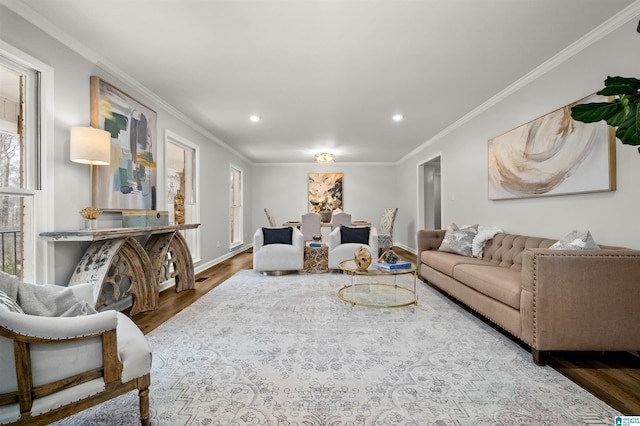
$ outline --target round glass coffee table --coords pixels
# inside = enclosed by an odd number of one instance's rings
[[[354,259],[339,262],[338,269],[351,277],[351,283],[343,287],[338,291],[338,296],[347,303],[360,306],[382,308],[395,308],[418,304],[416,289],[417,278],[416,274],[417,268],[413,263],[409,268],[388,269],[376,266],[375,262],[365,270],[359,270]],[[413,275],[413,288],[407,287],[398,284],[397,276],[407,274]],[[358,282],[362,276],[362,282],[356,283],[356,276]]]

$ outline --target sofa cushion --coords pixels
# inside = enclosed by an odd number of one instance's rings
[[[266,228],[262,228],[264,239],[264,245],[273,244],[285,244],[292,245],[292,238],[293,230],[291,227],[279,228]]]
[[[421,252],[421,262],[438,271],[447,275],[452,276],[454,267],[461,264],[475,264],[482,265],[488,263],[472,257],[466,257],[451,253],[431,250]]]
[[[485,263],[484,265],[472,264],[460,264],[455,267],[453,273],[453,278],[474,289],[483,294],[519,310],[520,308],[521,284],[521,272],[513,269],[497,266],[490,266]]]
[[[525,249],[536,248],[549,248],[556,240],[524,236],[512,234],[498,233],[490,240],[486,244],[483,251],[482,259],[489,262],[494,265],[514,269],[520,271],[522,266],[522,253]]]
[[[341,244],[355,243],[369,245],[370,227],[351,227],[342,225],[340,228],[341,238]]]
[[[474,225],[463,229],[453,230],[447,230],[444,238],[438,250],[441,251],[459,254],[465,256],[472,256],[472,242],[477,233],[478,225]]]

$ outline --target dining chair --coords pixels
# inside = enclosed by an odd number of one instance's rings
[[[264,208],[264,211],[267,217],[269,224],[269,226],[274,227],[278,226],[271,212],[268,208]]]
[[[309,212],[302,215],[301,220],[301,230],[305,241],[313,240],[313,237],[321,236],[321,214],[313,212]]]
[[[379,253],[386,250],[392,249],[393,245],[393,228],[395,219],[397,212],[398,208],[385,208],[380,221],[380,225],[378,231],[378,249]]]
[[[342,225],[350,226],[351,224],[351,214],[349,214],[345,212],[340,212],[332,215],[332,230],[338,228]]]

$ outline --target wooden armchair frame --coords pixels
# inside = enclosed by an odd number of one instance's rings
[[[0,394],[0,406],[4,406],[19,403],[21,418],[9,425],[46,425],[131,391],[138,389],[139,393],[140,417],[142,425],[149,425],[149,395],[150,373],[123,383],[121,381],[122,365],[118,355],[116,328],[84,336],[66,338],[62,339],[38,337],[24,335],[0,326],[0,336],[13,340],[14,353],[17,381],[17,392]],[[53,345],[92,339],[100,338],[102,345],[102,368],[94,369],[77,374],[49,383],[38,386],[33,386],[31,356],[30,345],[35,344]],[[103,391],[85,398],[51,410],[36,416],[30,415],[34,400],[80,385],[99,378],[103,378],[105,387]]]

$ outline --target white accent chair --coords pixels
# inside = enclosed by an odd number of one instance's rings
[[[350,226],[351,224],[351,214],[349,214],[345,212],[337,212],[339,213],[334,213],[332,216],[332,230],[335,230],[336,228],[340,228],[341,225]]]
[[[378,237],[378,252],[387,250],[392,249],[393,245],[393,228],[395,219],[397,212],[398,208],[385,208],[381,217],[379,230]]]
[[[302,232],[297,227],[282,227],[280,228],[260,228],[255,231],[253,242],[253,269],[267,275],[281,275],[302,270],[304,267],[304,248],[305,244]],[[291,240],[291,244],[277,243],[271,243],[265,244],[265,239],[263,229],[276,230],[292,229]]]
[[[266,215],[270,227],[276,227],[278,226],[273,215],[269,209],[268,208],[264,208],[264,211]]]
[[[321,215],[317,213],[313,212],[302,214],[301,219],[301,227],[300,229],[304,237],[304,240],[307,241],[313,240],[313,237],[321,236]]]
[[[43,317],[0,309],[0,415],[0,424],[23,425],[48,424],[134,390],[138,389],[141,425],[149,424],[149,394],[151,359],[151,350],[143,333],[125,314],[111,310],[85,316],[67,317]],[[93,302],[93,284],[79,284],[71,287],[76,298]]]
[[[373,260],[377,259],[378,247],[378,235],[375,227],[370,227],[369,240],[368,245],[360,243],[342,243],[341,228],[334,229],[329,236],[328,255],[328,265],[329,269],[338,269],[338,264],[345,260],[353,259],[355,251],[358,246],[364,246],[370,253]]]

